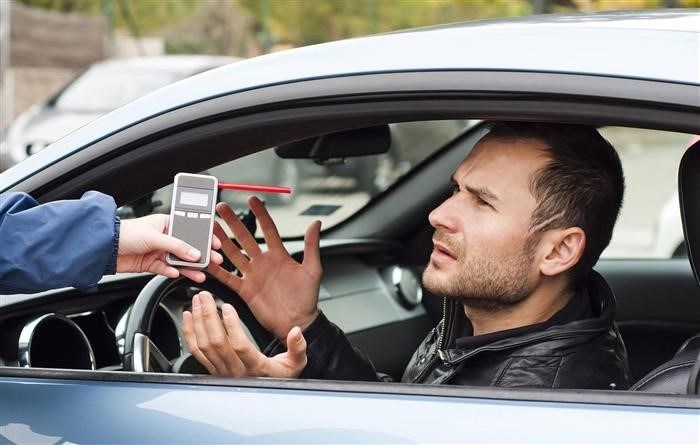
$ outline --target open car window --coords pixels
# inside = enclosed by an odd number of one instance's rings
[[[624,127],[605,127],[600,129],[601,134],[616,148],[621,160],[625,177],[626,186],[622,209],[615,227],[610,244],[600,257],[604,258],[667,258],[687,256],[683,235],[678,198],[678,169],[681,158],[694,139],[692,135],[680,133]]]
[[[282,159],[275,152],[274,147],[213,167],[202,173],[216,176],[220,182],[287,186],[292,188],[292,194],[259,194],[266,204],[274,220],[280,221],[279,230],[283,238],[301,237],[310,223],[315,220],[321,220],[323,229],[328,229],[344,221],[432,155],[479,122],[475,120],[438,120],[395,123],[390,124],[391,144],[386,154],[345,158],[321,165],[310,159]],[[119,211],[122,218],[169,212],[172,198],[172,183],[124,206]],[[241,211],[246,211],[248,192],[221,190],[218,199]]]

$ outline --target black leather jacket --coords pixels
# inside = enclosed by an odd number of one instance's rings
[[[402,378],[403,382],[417,383],[517,387],[572,388],[585,389],[626,389],[629,385],[629,372],[624,344],[614,322],[615,300],[611,291],[602,277],[594,272],[586,284],[586,291],[577,293],[573,298],[590,298],[594,317],[557,325],[523,335],[505,338],[470,349],[463,349],[457,346],[457,338],[462,332],[465,316],[461,305],[447,302],[444,319],[427,336],[413,355]],[[300,377],[342,380],[379,380],[378,376],[369,360],[357,348],[353,347],[340,329],[321,314],[304,332],[308,345],[308,363]],[[269,356],[284,351],[284,346],[276,341],[265,350]]]

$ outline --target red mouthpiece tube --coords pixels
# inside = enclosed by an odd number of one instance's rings
[[[221,183],[217,184],[219,189],[230,190],[236,190],[256,192],[270,193],[287,194],[291,194],[292,191],[290,187],[282,186],[275,186],[257,185],[245,184]]]

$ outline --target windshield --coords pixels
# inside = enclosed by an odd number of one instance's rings
[[[96,66],[88,70],[67,87],[58,97],[54,104],[56,108],[74,111],[99,112],[109,111],[148,93],[177,80],[177,73],[161,70],[132,68],[127,69],[118,69],[112,66]]]
[[[343,161],[322,166],[309,159],[281,159],[272,148],[216,166],[202,173],[216,176],[220,182],[287,186],[292,188],[293,194],[257,194],[265,203],[274,220],[282,222],[278,228],[282,238],[302,237],[310,222],[321,219],[323,229],[333,227],[351,216],[430,156],[478,122],[463,120],[445,120],[397,123],[390,124],[391,144],[387,154],[348,158]],[[172,197],[172,184],[119,209],[121,217],[142,216],[149,213],[169,213]],[[248,192],[221,190],[218,199],[228,203],[242,214],[247,208]]]

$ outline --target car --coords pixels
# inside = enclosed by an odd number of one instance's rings
[[[0,191],[26,191],[42,202],[78,197],[89,189],[111,194],[126,216],[162,211],[153,197],[171,185],[177,172],[215,172],[221,181],[236,182],[237,165],[253,153],[288,156],[294,143],[313,148],[294,155],[322,163],[336,157],[338,168],[355,154],[394,157],[382,188],[339,193],[336,185],[348,179],[341,174],[303,177],[295,201],[269,207],[290,254],[302,256],[304,230],[313,219],[322,220],[321,255],[324,269],[319,306],[372,360],[377,369],[398,381],[414,349],[442,316],[442,303],[416,284],[433,248],[428,213],[451,193],[450,175],[486,130],[485,120],[504,120],[595,124],[615,146],[618,139],[637,140],[619,152],[629,182],[625,204],[610,253],[594,266],[614,290],[617,300],[616,318],[639,390],[607,390],[514,388],[270,378],[222,378],[198,374],[183,341],[181,315],[198,289],[205,288],[238,308],[252,338],[262,349],[272,338],[257,326],[237,295],[210,278],[202,285],[143,274],[120,274],[103,278],[91,293],[67,287],[30,295],[6,295],[0,301],[0,395],[0,433],[6,442],[141,443],[241,442],[328,443],[699,443],[700,397],[692,373],[682,376],[682,390],[643,391],[687,339],[695,338],[684,350],[696,354],[676,367],[688,372],[696,361],[700,316],[700,289],[690,263],[694,258],[643,259],[638,252],[651,250],[654,216],[676,186],[680,155],[690,135],[700,132],[699,10],[671,10],[541,16],[473,22],[337,41],[252,58],[174,83],[105,115],[0,174]],[[659,132],[672,133],[679,147],[656,146],[650,156],[639,156]],[[260,235],[243,208],[238,208],[252,231]],[[698,178],[697,164],[690,164],[688,179]],[[241,199],[221,194],[220,200],[235,202]],[[333,140],[341,147],[323,152]]]
[[[180,79],[239,60],[239,58],[224,56],[188,55],[165,55],[161,56],[135,57],[109,59],[97,62],[82,71],[48,99],[35,105],[15,118],[7,130],[7,136],[3,143],[3,162],[6,168],[37,152],[65,135],[104,114],[139,97]]]

